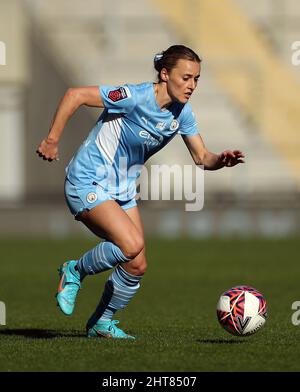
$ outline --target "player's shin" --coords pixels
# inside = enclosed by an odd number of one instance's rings
[[[112,273],[108,279],[105,285],[104,291],[100,301],[95,311],[88,321],[87,325],[87,329],[91,328],[98,322],[104,321],[111,320],[116,311],[125,308],[136,293],[140,286],[140,281],[143,276],[138,276],[130,274],[124,269],[119,264]]]
[[[100,243],[95,247],[89,251],[84,254],[78,261],[76,268],[80,274],[81,280],[87,275],[91,275],[99,273],[110,269],[116,266],[117,264],[126,262],[130,260],[122,253],[121,249],[111,242],[106,241]]]

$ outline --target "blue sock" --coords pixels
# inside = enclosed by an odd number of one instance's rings
[[[76,267],[79,273],[82,280],[86,275],[90,274],[90,275],[99,273],[107,270],[112,268],[120,263],[126,262],[130,260],[130,258],[125,257],[120,248],[111,242],[106,241],[100,243],[95,247],[89,251],[84,254],[78,261]]]
[[[95,325],[98,320],[110,320],[113,316],[116,311],[125,308],[131,299],[135,294],[140,286],[140,281],[143,276],[136,276],[129,273],[123,269],[121,265],[118,265],[112,273],[106,282],[105,287],[101,300],[92,316],[90,318],[87,324],[87,327],[90,328]]]

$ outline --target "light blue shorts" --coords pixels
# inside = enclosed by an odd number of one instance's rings
[[[85,210],[90,210],[96,206],[108,200],[114,200],[119,204],[121,208],[125,210],[136,206],[137,204],[136,200],[133,199],[126,201],[117,200],[107,193],[98,185],[94,182],[89,186],[78,187],[78,186],[73,185],[66,177],[64,186],[65,198],[68,206],[75,219],[78,219],[78,215]]]

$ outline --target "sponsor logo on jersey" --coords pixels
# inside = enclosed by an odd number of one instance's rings
[[[157,146],[163,141],[163,137],[161,136],[160,136],[157,138],[156,138],[151,135],[147,131],[143,130],[142,129],[139,133],[139,136],[145,139],[144,144],[145,144],[152,147]]]
[[[108,97],[111,101],[116,102],[129,97],[128,96],[126,89],[124,87],[120,87],[120,88],[113,90],[110,91],[108,95]]]
[[[178,129],[179,127],[179,122],[175,119],[174,119],[171,124],[170,129],[170,130],[174,131]]]
[[[98,198],[96,193],[92,192],[90,192],[89,194],[88,192],[87,199],[86,197],[88,203],[94,203]]]

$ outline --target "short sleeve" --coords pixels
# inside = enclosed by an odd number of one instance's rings
[[[199,131],[196,119],[191,107],[189,103],[187,103],[182,111],[179,119],[180,124],[178,132],[180,134],[183,136],[193,136],[199,134]]]
[[[136,105],[136,101],[133,86],[124,85],[116,87],[110,86],[99,86],[99,91],[105,107],[109,113],[122,113],[126,114],[131,112]]]

